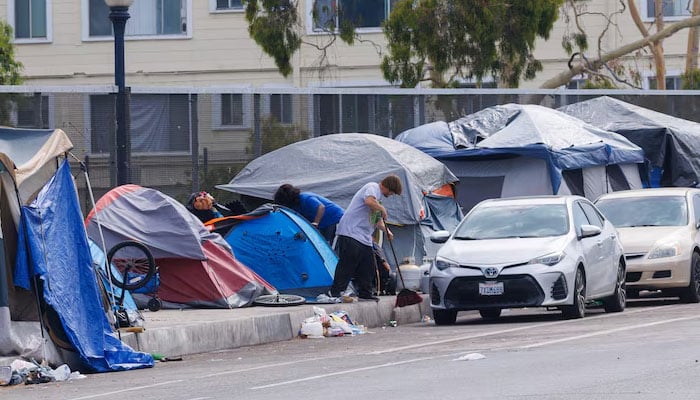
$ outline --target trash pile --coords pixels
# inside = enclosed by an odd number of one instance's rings
[[[299,335],[302,338],[312,338],[335,337],[349,335],[367,334],[367,328],[362,325],[355,325],[345,311],[338,311],[328,314],[324,308],[313,306],[314,316],[305,319],[302,323]]]
[[[12,362],[10,366],[0,366],[0,386],[8,386],[22,384],[37,384],[62,381],[85,378],[85,376],[76,371],[71,372],[70,368],[65,363],[54,369],[45,364],[41,364],[33,360],[29,362],[17,359]]]

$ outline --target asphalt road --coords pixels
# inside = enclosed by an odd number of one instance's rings
[[[624,313],[606,314],[600,308],[589,309],[587,317],[580,320],[562,320],[559,313],[539,309],[507,310],[497,322],[485,322],[475,313],[461,313],[455,326],[437,327],[432,322],[374,329],[371,333],[350,337],[305,339],[185,357],[183,361],[159,363],[152,369],[89,375],[84,379],[65,382],[0,388],[0,399],[36,400],[139,399],[197,400],[214,399],[302,399],[307,400],[370,399],[700,399],[700,305],[657,299],[632,301]]]

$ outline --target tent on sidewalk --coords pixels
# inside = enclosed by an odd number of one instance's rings
[[[0,225],[2,230],[0,266],[0,357],[21,357],[45,360],[52,364],[66,363],[83,371],[99,372],[149,367],[154,364],[150,355],[133,351],[116,337],[105,312],[84,228],[76,190],[65,155],[73,146],[62,130],[31,130],[0,128]],[[59,344],[55,335],[58,330],[64,340]]]
[[[249,163],[227,184],[217,185],[218,189],[269,200],[273,200],[275,191],[282,183],[290,183],[305,191],[310,191],[326,197],[342,207],[347,207],[354,194],[367,182],[378,182],[389,174],[397,174],[403,182],[405,192],[400,196],[392,196],[383,202],[388,214],[388,221],[395,236],[394,243],[399,261],[405,257],[414,257],[418,261],[425,255],[434,256],[436,248],[427,238],[431,231],[440,229],[437,225],[437,215],[441,216],[439,223],[450,228],[456,226],[462,216],[453,196],[453,184],[457,183],[457,178],[442,163],[412,147],[388,138],[372,134],[344,133],[316,137],[288,145],[257,158]],[[430,207],[442,209],[441,213],[435,213],[427,219]],[[433,197],[447,197],[447,201],[430,203]],[[388,244],[383,244],[389,255]]]
[[[558,108],[563,112],[605,130],[616,132],[643,149],[646,157],[654,168],[661,171],[659,186],[697,186],[700,182],[700,123],[678,118],[638,106],[611,97],[603,96]]]
[[[211,224],[216,231],[225,230],[224,237],[231,246],[237,258],[275,287],[280,293],[297,295],[312,299],[323,293],[327,293],[332,284],[338,259],[334,252],[319,231],[310,224],[304,217],[285,207],[268,204],[262,206],[251,212],[240,216],[227,217],[212,221]]]
[[[160,272],[160,285],[157,293],[166,308],[192,307],[197,308],[235,308],[251,305],[260,294],[272,293],[276,289],[234,257],[230,247],[219,234],[209,232],[197,217],[193,215],[179,202],[157,190],[134,185],[124,185],[113,189],[101,197],[86,219],[85,224],[89,237],[99,244],[101,240],[98,222],[108,250],[122,241],[135,240],[144,243],[152,253]],[[140,296],[134,295],[138,302]]]
[[[640,170],[643,166],[644,157],[641,149],[620,135],[600,129],[558,111],[536,105],[507,104],[487,108],[452,122],[436,122],[411,129],[399,134],[396,140],[413,146],[445,163],[460,180],[457,198],[464,211],[468,211],[479,201],[490,198],[550,194],[577,194],[593,199],[604,193],[616,190],[642,188]]]

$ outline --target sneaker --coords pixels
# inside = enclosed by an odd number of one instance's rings
[[[359,297],[358,300],[361,301],[373,301],[378,302],[379,300],[379,298],[374,296],[370,296],[368,297]]]

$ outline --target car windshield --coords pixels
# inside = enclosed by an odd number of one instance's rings
[[[537,204],[533,205],[509,205],[478,207],[471,212],[457,229],[453,238],[459,240],[513,238],[560,236],[566,234],[569,230],[567,207],[562,204]]]
[[[643,197],[628,197],[601,199],[596,202],[596,205],[603,214],[617,227],[662,226],[682,226],[687,224],[687,211],[686,200],[684,196],[645,196]]]

